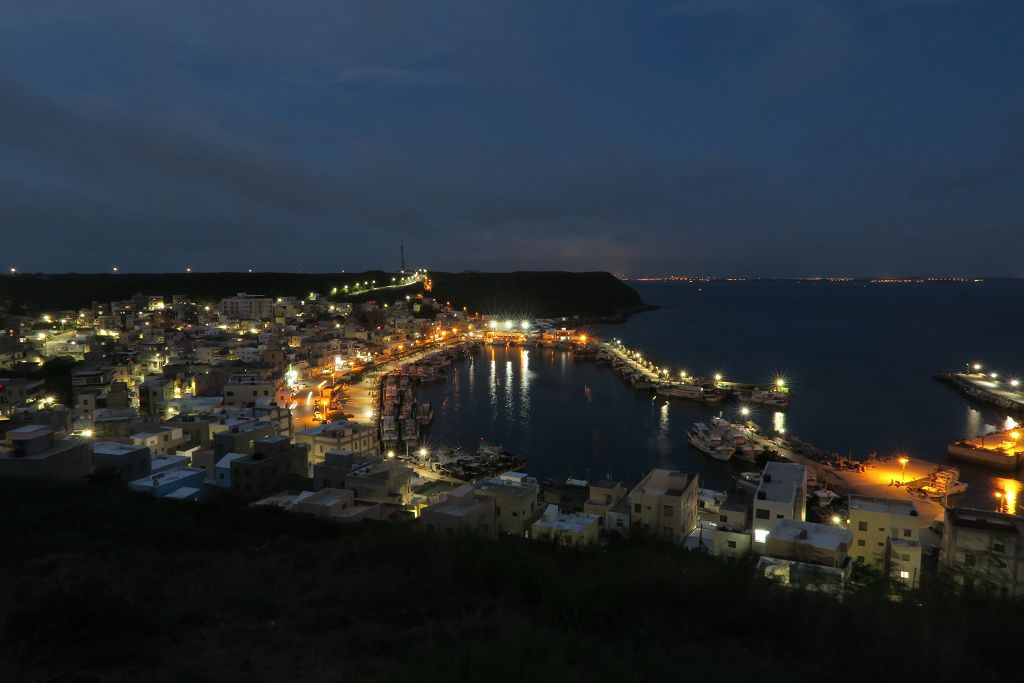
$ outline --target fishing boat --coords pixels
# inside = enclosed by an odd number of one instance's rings
[[[735,447],[723,442],[721,434],[718,430],[710,427],[702,422],[697,422],[687,433],[688,440],[693,446],[713,459],[721,461],[728,461],[732,458],[736,451]]]
[[[750,392],[744,393],[740,396],[741,400],[752,403],[784,408],[790,406],[790,396],[788,392],[773,389],[769,390],[754,388]]]
[[[736,456],[747,460],[753,461],[765,451],[764,447],[754,442],[752,438],[751,429],[733,424],[720,417],[713,417],[710,425],[721,433],[723,442],[733,446],[736,450]]]
[[[666,384],[658,387],[656,390],[658,394],[671,398],[677,398],[710,403],[721,401],[724,397],[724,393],[712,386],[704,386],[693,384]]]

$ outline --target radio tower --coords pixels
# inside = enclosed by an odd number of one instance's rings
[[[404,244],[400,244],[400,272],[405,274],[406,268],[404,253]]]

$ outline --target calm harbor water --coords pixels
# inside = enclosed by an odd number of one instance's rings
[[[1024,283],[1008,281],[962,284],[883,284],[753,281],[700,283],[633,283],[646,301],[662,308],[632,317],[627,323],[593,328],[601,338],[617,337],[670,370],[767,383],[778,375],[785,376],[796,398],[784,414],[762,407],[753,416],[762,426],[785,425],[786,431],[826,449],[861,457],[898,452],[945,463],[947,442],[1002,425],[1007,416],[969,402],[931,377],[976,361],[1006,376],[1024,373],[1024,318],[1017,313]],[[737,465],[713,462],[689,446],[685,434],[694,421],[718,414],[735,418],[736,407],[727,403],[713,408],[634,392],[607,368],[572,360],[565,352],[487,347],[479,356],[454,365],[446,382],[420,388],[420,396],[433,401],[438,416],[428,436],[431,444],[470,446],[483,439],[529,456],[528,471],[535,476],[595,478],[610,475],[632,482],[656,466],[700,471],[707,486],[725,487]],[[988,504],[995,473],[961,464],[962,478],[972,484],[966,504]]]

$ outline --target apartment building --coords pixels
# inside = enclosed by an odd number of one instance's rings
[[[806,520],[806,466],[792,463],[769,462],[765,466],[760,483],[754,497],[752,522],[753,534],[752,548],[756,552],[763,552],[768,535],[780,520],[788,519],[802,522]]]
[[[92,443],[86,438],[69,435],[59,434],[50,427],[41,425],[27,425],[5,432],[6,448],[0,452],[0,475],[34,476],[65,479],[85,478],[92,471]]]
[[[306,446],[292,445],[286,436],[269,436],[255,442],[252,453],[230,461],[231,483],[233,492],[248,497],[256,497],[265,496],[272,492],[284,490],[294,485],[305,481],[308,468],[308,458]]]
[[[474,485],[479,494],[493,498],[495,506],[495,521],[497,533],[518,536],[525,536],[535,518],[540,515],[539,500],[539,485],[536,479],[519,472],[507,472],[499,476],[479,481]]]
[[[479,493],[471,484],[463,484],[449,492],[439,500],[423,508],[420,513],[420,523],[428,533],[449,536],[453,536],[470,533],[492,538],[496,537],[495,514],[495,498]]]
[[[239,320],[272,320],[274,312],[273,298],[262,295],[238,293],[234,296],[222,299],[220,303],[220,311],[230,319]]]
[[[583,507],[583,513],[598,515],[602,526],[606,523],[607,512],[627,496],[628,491],[620,481],[610,480],[600,480],[589,483],[589,496]]]
[[[967,588],[985,591],[1008,597],[1024,596],[1024,520],[1016,515],[962,508],[947,508],[941,549],[940,566],[942,572],[957,583]]]
[[[911,587],[919,586],[921,570],[922,552],[920,540],[920,515],[913,501],[851,495],[849,499],[849,528],[853,535],[851,554],[855,562],[874,568]]]
[[[323,461],[312,465],[314,489],[319,490],[325,488],[342,488],[352,490],[356,498],[363,500],[404,505],[411,499],[413,470],[393,459],[383,459],[375,455],[345,451],[330,451],[324,455]]]
[[[631,528],[644,530],[648,533],[666,538],[681,544],[698,524],[698,499],[699,477],[697,473],[685,473],[673,470],[654,469],[629,493],[630,519]]]

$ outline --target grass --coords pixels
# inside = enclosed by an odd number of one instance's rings
[[[118,485],[0,479],[0,680],[63,680],[74,675],[92,675],[108,681],[322,680],[326,681],[575,680],[656,681],[706,677],[718,680],[1006,680],[1017,677],[1015,627],[1020,604],[935,592],[894,603],[881,592],[864,591],[839,602],[810,594],[770,589],[754,577],[750,562],[726,563],[653,541],[627,539],[600,550],[575,550],[527,541],[433,538],[407,527],[368,523],[344,526],[267,509],[248,509],[227,498],[196,505],[178,504],[133,494]]]

